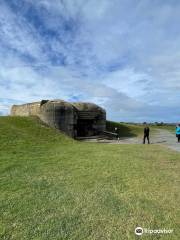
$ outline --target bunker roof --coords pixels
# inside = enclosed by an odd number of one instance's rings
[[[93,103],[85,102],[73,102],[72,105],[79,111],[102,111],[104,112],[105,110],[99,106]]]

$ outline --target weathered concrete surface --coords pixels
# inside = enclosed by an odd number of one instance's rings
[[[50,127],[58,129],[64,132],[68,135],[72,137],[74,137],[74,127],[76,123],[76,114],[72,105],[69,103],[62,100],[56,100],[52,101],[48,101],[41,104],[40,111],[40,116],[39,114],[40,119],[50,126]]]
[[[29,103],[21,105],[16,105],[12,106],[11,111],[11,116],[38,116],[40,119],[51,127],[61,130],[67,134],[72,137],[91,136],[98,134],[101,132],[105,131],[106,125],[106,113],[104,109],[97,105],[92,103],[84,103],[80,102],[76,103],[72,103],[61,100],[43,100],[39,102]]]
[[[40,112],[40,106],[41,102],[32,102],[34,103],[29,103],[21,105],[13,105],[11,109],[11,116],[39,116]]]

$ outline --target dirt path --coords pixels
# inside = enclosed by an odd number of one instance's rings
[[[175,133],[173,134],[167,130],[158,129],[156,133],[152,136],[152,143],[157,144],[161,144],[166,146],[172,149],[180,152],[180,143],[177,142],[177,137],[176,139]]]
[[[173,135],[170,131],[161,129],[157,129],[157,131],[156,132],[151,134],[150,139],[151,144],[160,144],[168,147],[169,148],[174,150],[180,152],[180,143],[177,143],[177,139],[174,133]],[[120,138],[120,140],[119,141],[115,140],[101,140],[97,142],[101,143],[118,144],[142,144],[142,138],[138,137],[133,137],[135,138]]]
[[[157,129],[157,131],[155,133],[151,134],[150,139],[151,144],[159,144],[164,145],[172,149],[180,152],[180,143],[177,142],[177,137],[176,139],[175,134],[173,134],[167,130]],[[140,138],[127,138],[125,139],[120,139],[119,143],[122,144],[142,144],[142,139]]]

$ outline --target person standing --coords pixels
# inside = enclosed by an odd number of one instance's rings
[[[178,140],[179,144],[180,142],[180,125],[179,123],[176,127],[176,136]]]
[[[146,137],[149,145],[150,143],[149,137],[150,129],[146,123],[144,130],[143,145],[144,143],[145,145]]]
[[[119,128],[115,127],[115,131],[117,140],[119,141],[119,136],[118,129]]]

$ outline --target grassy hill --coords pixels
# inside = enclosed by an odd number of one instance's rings
[[[144,125],[131,124],[125,123],[120,123],[111,121],[107,121],[106,124],[107,130],[111,132],[115,132],[115,128],[117,128],[117,130],[119,137],[142,137],[143,135],[143,133]],[[150,124],[149,126],[151,131],[151,133],[155,133],[157,129],[161,129],[171,131],[169,132],[175,133],[175,126],[171,125],[160,125],[158,126]]]
[[[164,125],[160,126],[152,126],[153,129],[160,129],[167,130],[174,134],[175,134],[175,132],[176,126],[172,125]]]
[[[115,132],[115,128],[117,128],[117,132],[119,137],[133,137],[142,136],[144,127],[143,125],[137,125],[121,123],[111,121],[107,121],[106,124],[107,131],[114,132]]]
[[[148,236],[144,235],[141,239],[180,239],[179,225],[180,213],[179,209],[180,195],[179,186],[180,154],[155,145],[114,145],[90,143],[79,143],[52,129],[40,123],[37,119],[17,117],[0,117],[0,239],[5,240],[11,239],[16,240],[35,240],[66,239],[77,240],[84,239],[88,240],[125,239],[135,239],[134,230],[136,226],[154,229],[160,228],[175,229],[172,235]]]

